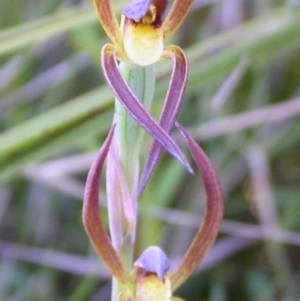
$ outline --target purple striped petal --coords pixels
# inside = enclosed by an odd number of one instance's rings
[[[176,124],[184,138],[195,162],[202,175],[205,190],[207,198],[206,203],[206,209],[203,222],[189,248],[185,254],[180,265],[177,269],[171,276],[172,290],[177,288],[191,275],[201,262],[212,245],[215,240],[221,226],[223,217],[224,206],[222,190],[216,170],[204,152],[200,147],[193,139],[191,135],[180,125]]]
[[[99,194],[99,184],[101,177],[101,172],[113,137],[114,127],[112,127],[106,140],[97,155],[89,171],[87,178],[84,194],[83,209],[82,216],[84,227],[90,240],[99,256],[100,256],[110,271],[122,284],[127,285],[130,283],[130,278],[120,258],[113,247],[100,217]]]
[[[173,70],[170,83],[168,90],[166,99],[160,119],[159,124],[167,133],[171,132],[173,128],[182,104],[184,98],[184,94],[187,80],[188,72],[188,64],[186,56],[182,49],[176,46],[169,46],[165,48],[164,57],[172,60],[174,64]],[[154,170],[164,150],[164,148],[155,140],[154,140],[148,157],[142,174],[139,186],[139,195],[142,193]]]
[[[193,172],[189,162],[177,144],[172,138],[153,118],[145,109],[142,104],[135,96],[119,71],[116,59],[116,50],[114,45],[110,44],[106,44],[102,49],[101,56],[101,63],[106,80],[113,92],[122,104],[136,121],[147,131],[151,134],[153,138],[157,139],[161,145],[180,161],[185,166],[189,172]]]

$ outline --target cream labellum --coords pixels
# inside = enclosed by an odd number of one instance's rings
[[[151,25],[140,23],[135,24],[129,19],[129,26],[125,25],[124,44],[125,51],[130,61],[131,61],[138,65],[143,66],[151,65],[155,63],[159,60],[162,55],[164,46],[163,41],[163,32],[161,28],[155,28]]]
[[[150,5],[147,11],[142,16],[138,15],[126,14],[126,10],[124,11],[125,15],[124,38],[124,48],[127,55],[130,60],[138,65],[143,66],[149,65],[153,64],[159,60],[162,55],[164,47],[164,43],[163,42],[164,36],[161,24],[161,20],[160,15],[161,15],[156,6]],[[135,16],[132,20],[129,16]]]

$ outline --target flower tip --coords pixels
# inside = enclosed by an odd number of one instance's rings
[[[153,1],[154,0],[133,0],[122,10],[122,14],[128,18],[131,19],[139,19],[145,16],[149,9]]]
[[[165,276],[167,273],[170,267],[169,261],[166,255],[163,250],[159,247],[155,246],[150,246],[152,247],[148,247],[136,261],[133,266],[140,268],[147,273],[155,273],[158,277],[164,284],[165,281]]]

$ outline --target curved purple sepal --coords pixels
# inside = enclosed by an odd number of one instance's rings
[[[179,129],[185,140],[195,162],[202,175],[205,190],[207,199],[206,202],[206,209],[203,221],[198,231],[189,248],[186,252],[179,266],[171,276],[172,291],[180,286],[195,270],[202,261],[206,254],[208,252],[216,238],[222,223],[224,208],[223,195],[222,190],[216,170],[205,153],[192,137],[183,127],[176,123],[176,125]]]
[[[136,121],[147,131],[151,134],[154,139],[158,140],[160,144],[183,164],[189,172],[193,173],[192,167],[179,147],[173,139],[153,118],[145,109],[141,102],[137,99],[124,79],[118,68],[116,57],[115,46],[111,44],[107,44],[102,48],[101,57],[101,63],[104,75],[111,89],[118,99]]]
[[[170,83],[167,94],[162,113],[160,119],[159,124],[167,133],[171,132],[174,126],[184,98],[184,94],[187,81],[188,71],[188,64],[186,56],[181,48],[174,46],[169,46],[165,48],[164,55],[167,58],[172,60],[174,65]],[[139,195],[141,195],[155,168],[164,150],[161,144],[154,140],[148,157],[143,171],[141,177],[139,185]]]
[[[124,285],[131,283],[127,272],[119,256],[113,247],[100,217],[99,194],[99,184],[101,177],[101,172],[113,137],[114,127],[112,127],[107,138],[97,155],[89,171],[86,182],[84,194],[82,217],[84,227],[88,236],[96,251],[113,275]]]

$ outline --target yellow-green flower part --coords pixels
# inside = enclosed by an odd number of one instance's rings
[[[136,299],[139,301],[167,301],[171,300],[172,293],[170,281],[168,276],[165,276],[165,280],[163,283],[156,274],[152,273],[142,276],[138,281],[138,283],[136,293]]]
[[[138,65],[142,66],[151,65],[158,61],[162,55],[164,47],[163,38],[163,31],[161,26],[157,27],[150,24],[146,24],[142,22],[135,23],[135,22],[131,20],[127,20],[125,24],[124,33],[124,48],[128,58],[132,62]]]

